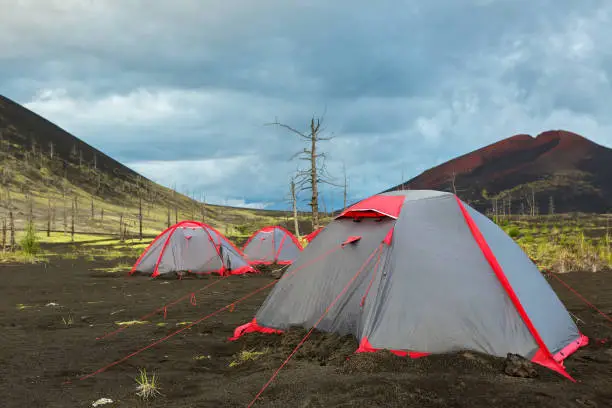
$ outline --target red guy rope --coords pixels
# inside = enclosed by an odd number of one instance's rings
[[[602,311],[593,304],[587,300],[587,299],[568,284],[560,278],[556,274],[549,271],[546,271],[548,274],[556,279],[564,286],[585,303],[599,314],[612,323],[612,318],[608,315]]]
[[[159,339],[152,343],[133,352],[126,356],[95,371],[80,378],[79,381],[87,379],[105,371],[114,366],[119,364],[140,353],[147,350],[164,341],[220,313],[225,310],[230,309],[232,312],[237,304],[272,286],[281,280],[275,280],[219,309],[201,318],[182,328],[175,331],[164,337]],[[338,245],[319,256],[297,268],[288,275],[283,275],[282,279],[294,274],[305,267],[321,259],[342,247]],[[191,295],[191,293],[183,297],[183,299]],[[223,278],[216,280],[216,282],[220,282]],[[373,252],[371,256],[372,257],[375,252]]]
[[[273,374],[266,384],[265,384],[250,403],[249,402],[248,408],[252,407],[259,398],[278,375],[282,369],[297,352],[302,345],[306,342],[321,321],[323,320],[330,310],[346,292],[351,285],[363,271],[368,263],[369,263],[377,252],[382,250],[382,244],[380,244],[370,255],[355,274],[349,281],[342,290],[330,304],[308,332],[280,366]]]
[[[138,320],[142,321],[158,313],[163,311],[165,321],[167,314],[167,308],[176,304],[188,298],[193,299],[195,298],[195,293],[191,292],[165,305],[160,307],[149,313],[145,315],[140,317]],[[110,337],[119,333],[125,330],[131,326],[123,326],[109,333],[106,333],[102,336],[97,337],[96,340],[101,340]],[[227,278],[230,275],[226,275],[203,287],[198,290],[203,291],[217,284],[221,281]]]
[[[105,371],[110,368],[125,361],[134,356],[146,350],[151,348],[172,337],[218,314],[225,310],[230,308],[262,291],[278,282],[279,281],[275,280],[225,306],[193,322],[188,325],[169,334],[140,349],[135,351],[124,357],[110,364],[80,378],[80,381],[94,376]]]

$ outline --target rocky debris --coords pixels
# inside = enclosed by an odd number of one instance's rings
[[[509,376],[524,378],[534,378],[538,376],[538,373],[533,364],[529,361],[521,356],[516,354],[508,353],[504,367],[504,373]]]
[[[111,404],[115,402],[111,399],[107,398],[101,398],[92,403],[93,408],[94,407],[96,407],[108,404]]]

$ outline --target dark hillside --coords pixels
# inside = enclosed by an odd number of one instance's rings
[[[456,158],[428,170],[408,181],[389,190],[404,189],[433,189],[451,191],[455,189],[460,197],[469,201],[481,211],[492,207],[495,200],[515,205],[514,212],[530,211],[532,198],[536,196],[534,208],[537,213],[548,213],[552,204],[555,212],[586,212],[603,213],[612,211],[612,149],[597,144],[579,135],[565,131],[546,131],[535,137],[523,134],[511,137]]]

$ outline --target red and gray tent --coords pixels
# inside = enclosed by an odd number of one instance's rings
[[[283,265],[290,264],[298,257],[302,250],[302,246],[298,240],[291,232],[280,226],[272,226],[270,227],[265,227],[257,231],[248,239],[243,248],[243,252],[248,259],[250,264],[279,264]]]
[[[345,210],[323,230],[279,280],[251,322],[236,329],[232,340],[248,332],[281,332],[295,326],[353,335],[360,341],[359,352],[387,349],[399,355],[417,357],[437,353],[471,350],[501,357],[514,353],[550,368],[570,378],[563,366],[563,360],[589,341],[580,332],[566,309],[537,267],[514,241],[492,221],[449,193],[425,190],[393,191],[373,196]]]
[[[176,274],[181,275],[185,273],[198,274],[206,274],[217,273],[222,275],[235,274],[242,274],[255,271],[244,258],[244,254],[219,232],[209,225],[195,221],[183,221],[165,230],[157,237],[152,242],[141,255],[131,270],[130,274],[139,273],[147,274],[153,277]]]

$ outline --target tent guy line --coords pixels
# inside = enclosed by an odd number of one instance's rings
[[[555,274],[549,271],[544,272],[549,276],[551,276],[557,280],[571,292],[588,306],[590,307],[609,322],[608,326],[612,327],[611,322],[612,324],[612,318],[589,301],[582,295],[563,280]]]
[[[307,341],[319,324],[329,312],[345,294],[353,283],[364,270],[378,252],[379,256],[377,263],[380,261],[380,253],[382,252],[383,244],[382,242],[370,255],[357,271],[351,278],[340,292],[332,301],[307,333],[278,368],[255,396],[249,404],[247,408],[251,408],[278,375],[282,369],[297,352],[302,345]]]
[[[191,298],[194,294],[194,292],[189,292],[183,296],[158,308],[151,312],[142,316],[137,320],[142,321],[161,312],[164,312],[164,319],[166,316],[167,308],[168,308],[188,298]],[[102,336],[97,337],[96,340],[102,340],[109,337],[113,336],[125,330],[131,326],[123,326],[111,332],[107,333]],[[229,277],[231,275],[226,275],[217,279],[213,282],[206,285],[198,290],[198,293],[208,289]]]
[[[194,326],[226,310],[232,310],[238,304],[260,292],[276,284],[302,269],[320,260],[343,247],[342,245],[338,245],[331,248],[323,254],[300,267],[288,274],[284,274],[279,280],[275,280],[238,299],[211,313],[173,332],[168,335],[157,340],[152,343],[137,350],[120,359],[113,362],[97,370],[79,378],[80,381],[90,378],[107,370],[153,347]],[[72,383],[71,381],[67,381],[62,384],[68,385]]]
[[[180,329],[177,330],[129,354],[124,357],[109,364],[97,370],[79,378],[80,381],[90,378],[107,370],[149,349],[202,322],[217,315],[222,312],[229,309],[233,309],[237,304],[242,302],[262,291],[272,286],[278,282],[275,280],[240,298],[193,322]],[[72,382],[68,381],[63,384],[69,384]]]

